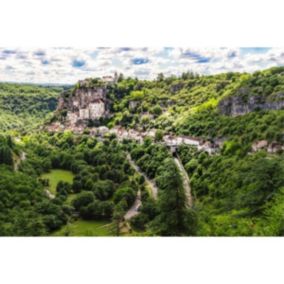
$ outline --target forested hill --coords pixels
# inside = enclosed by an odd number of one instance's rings
[[[137,129],[143,131],[155,128],[167,133],[174,133],[178,135],[186,135],[208,140],[219,138],[229,140],[234,140],[243,145],[250,145],[257,141],[265,140],[269,143],[275,142],[283,144],[284,118],[284,67],[277,67],[253,73],[228,73],[203,76],[191,73],[184,73],[179,77],[165,77],[161,74],[154,80],[140,80],[133,78],[124,78],[122,74],[112,83],[105,83],[96,78],[80,81],[75,87],[62,95],[62,106],[56,114],[55,118],[64,124],[68,118],[74,126],[85,120],[84,126],[104,125],[110,128],[120,126],[130,129]],[[92,100],[88,104],[83,97],[93,91]],[[107,98],[99,97],[97,90],[107,94]],[[101,109],[96,113],[95,109]],[[97,118],[95,123],[93,117]]]
[[[30,85],[0,84],[0,130],[21,130],[16,134],[11,131],[0,136],[0,236],[21,235],[116,235],[123,234],[181,236],[189,235],[208,236],[221,236],[284,235],[284,155],[283,151],[284,117],[283,103],[284,83],[284,68],[273,68],[252,74],[230,73],[208,76],[185,73],[180,77],[165,77],[160,74],[156,80],[146,81],[120,76],[112,82],[104,82],[99,79],[90,79],[82,81],[59,96],[63,88]],[[171,148],[160,142],[165,133],[198,137],[203,139],[221,138],[225,141],[216,152],[210,154],[195,145],[179,144],[174,155]],[[158,129],[152,138],[148,137],[139,143],[132,139],[121,140],[107,132],[103,135],[94,135],[97,129],[87,129],[99,125],[140,130]],[[59,126],[58,130],[73,130],[81,128],[82,132],[69,131],[49,132],[35,128],[44,124]],[[125,217],[140,201],[141,207],[127,223],[127,232],[123,226]],[[187,207],[185,181],[187,175],[192,207]],[[158,194],[154,195],[150,185],[155,186]]]
[[[54,111],[56,108],[58,97],[64,87],[53,87],[33,85],[8,83],[0,83],[0,131],[13,130],[21,130],[28,131],[43,123],[48,114]]]
[[[283,142],[284,118],[284,67],[277,67],[251,74],[243,73],[230,73],[208,76],[200,76],[190,73],[185,73],[180,77],[174,77],[164,78],[161,74],[155,81],[140,81],[133,79],[122,79],[113,88],[110,95],[113,102],[112,110],[114,115],[108,126],[119,124],[129,128],[134,127],[155,128],[180,134],[202,137],[208,139],[215,137],[240,138],[242,143],[265,139]]]

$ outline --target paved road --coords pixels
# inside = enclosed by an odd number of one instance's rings
[[[188,175],[181,162],[178,158],[174,158],[174,160],[177,166],[181,173],[183,181],[183,187],[184,189],[187,202],[187,204],[186,202],[187,207],[192,207],[192,203],[193,203],[191,192],[190,181]]]
[[[142,204],[141,199],[141,192],[142,191],[138,190],[135,202],[134,203],[130,209],[128,210],[124,216],[124,218],[126,221],[139,214],[139,209]]]
[[[127,159],[133,168],[140,174],[145,178],[145,181],[149,186],[151,190],[152,196],[154,200],[157,200],[158,194],[158,189],[154,181],[150,180],[141,170],[132,159],[130,155],[128,153],[127,155]]]

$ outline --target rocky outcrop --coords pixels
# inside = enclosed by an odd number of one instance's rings
[[[284,145],[281,144],[275,141],[274,141],[270,143],[266,140],[261,140],[253,143],[251,148],[253,153],[261,150],[264,150],[271,154],[280,153],[284,151]]]
[[[253,111],[262,110],[279,110],[284,109],[284,93],[277,93],[272,96],[266,97],[260,95],[244,96],[239,95],[235,96],[227,97],[220,101],[218,108],[221,113],[225,115],[233,116],[237,116],[244,115]]]
[[[79,81],[79,82],[75,89],[71,92],[64,92],[60,97],[57,109],[57,114],[61,114],[61,119],[63,116],[64,124],[73,126],[86,124],[89,121],[96,120],[107,117],[109,114],[109,103],[107,97],[107,85],[102,83],[98,84],[92,84],[89,80]]]

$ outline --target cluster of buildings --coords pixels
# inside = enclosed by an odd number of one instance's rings
[[[164,135],[160,142],[173,149],[181,145],[186,145],[195,146],[198,150],[208,152],[206,153],[212,154],[216,153],[219,149],[223,141],[218,141],[212,142],[188,136]],[[154,139],[156,134],[156,129],[151,129],[147,131],[139,131],[132,129],[126,129],[122,127],[115,127],[111,129],[106,127],[102,126],[101,127],[91,128],[90,131],[90,135],[102,137],[108,134],[115,134],[118,140],[122,141],[125,140],[134,140],[139,143],[143,143],[145,137],[149,137]]]

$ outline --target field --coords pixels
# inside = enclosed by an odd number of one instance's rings
[[[58,231],[53,234],[53,236],[112,236],[112,234],[110,228],[110,223],[105,221],[89,221],[79,220],[65,226]]]
[[[49,181],[49,189],[52,194],[56,194],[56,187],[59,181],[63,181],[72,184],[74,176],[72,172],[70,171],[55,169],[49,172],[42,175],[41,178],[50,180]]]

